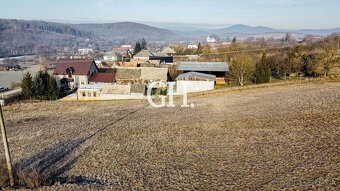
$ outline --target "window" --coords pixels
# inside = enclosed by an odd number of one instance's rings
[[[68,78],[72,78],[72,76],[74,72],[74,68],[72,67],[70,67],[66,69],[66,72],[68,76]]]
[[[93,92],[93,97],[97,97],[97,92]]]
[[[86,92],[82,92],[82,97],[86,97]]]

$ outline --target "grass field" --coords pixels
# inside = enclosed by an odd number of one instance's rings
[[[313,189],[334,190],[339,189],[340,173],[339,139],[340,135],[340,83],[304,83],[306,84],[279,86],[230,91],[219,90],[215,93],[208,93],[201,95],[189,96],[189,102],[195,104],[195,108],[152,108],[146,101],[78,102],[46,102],[14,104],[3,108],[9,135],[9,140],[16,169],[36,169],[44,178],[44,189],[63,190],[85,189],[142,190],[275,190],[284,189],[309,190]]]

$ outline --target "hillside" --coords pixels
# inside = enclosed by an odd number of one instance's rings
[[[90,33],[78,30],[72,27],[65,24],[55,23],[40,21],[11,20],[0,19],[0,57],[12,56],[17,55],[32,54],[36,52],[39,47],[43,49],[46,48],[51,50],[55,48],[62,47],[75,47],[75,44],[80,43],[84,41],[88,38],[92,39],[94,36]]]
[[[83,24],[71,25],[75,28],[79,30],[89,32],[101,38],[117,41],[116,40],[134,41],[144,38],[150,41],[158,41],[166,39],[177,36],[174,32],[166,29],[162,29],[142,24],[130,22],[119,22],[121,23],[98,24]]]
[[[153,108],[147,102],[139,101],[68,102],[32,102],[16,104],[4,107],[4,112],[13,159],[13,166],[25,170],[34,170],[43,175],[43,190],[336,190],[339,177],[338,163],[340,116],[340,83],[308,83],[301,84],[251,89],[236,91],[221,90],[196,96],[189,95],[189,103],[195,103],[195,108],[181,108],[179,102],[175,108]]]
[[[135,23],[125,22],[121,23],[101,24],[67,24],[39,21],[15,20],[0,19],[0,57],[14,56],[19,55],[32,54],[36,53],[39,49],[44,51],[68,47],[75,51],[79,48],[90,46],[95,49],[105,50],[110,49],[115,45],[122,42],[124,40],[129,43],[133,43],[144,38],[148,41],[165,41],[176,36],[176,34],[172,31]]]

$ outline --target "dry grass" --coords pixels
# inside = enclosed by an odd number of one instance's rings
[[[0,158],[0,188],[4,188],[8,186],[9,184],[8,169],[7,171],[6,160],[4,158]]]
[[[340,179],[339,143],[340,131],[340,83],[306,84],[269,87],[195,96],[188,99],[195,104],[195,108],[153,108],[143,101],[91,102],[47,102],[16,104],[5,108],[6,123],[9,131],[10,143],[16,166],[20,165],[28,169],[35,169],[46,178],[44,189],[65,190],[89,189],[140,190],[276,190],[284,189],[294,190],[309,190],[313,189],[336,190]]]
[[[40,174],[38,170],[34,169],[18,169],[17,173],[18,185],[18,186],[30,188],[30,189],[37,188],[43,185],[43,178],[41,174]]]

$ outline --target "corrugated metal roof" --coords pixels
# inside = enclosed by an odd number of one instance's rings
[[[214,75],[207,74],[195,72],[190,72],[186,73],[178,75],[178,78],[177,76],[176,80],[180,79],[184,79],[191,76],[196,77],[197,77],[201,78],[215,81],[216,80],[216,76]]]
[[[202,71],[219,72],[225,72],[229,71],[228,63],[226,62],[180,62],[178,69],[180,71]]]

